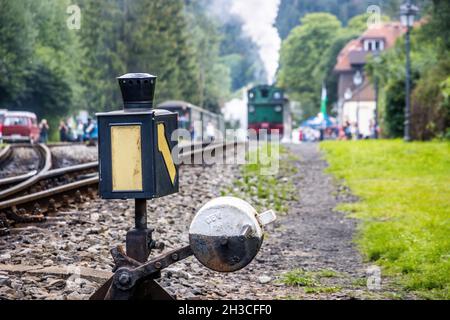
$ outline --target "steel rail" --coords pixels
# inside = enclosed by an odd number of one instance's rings
[[[42,174],[39,181],[35,181],[37,182],[41,181],[45,179],[56,178],[54,177],[62,176],[66,174],[85,170],[94,169],[98,167],[98,162],[94,161],[96,162],[91,162],[62,168],[54,169],[48,171]],[[7,185],[15,184],[25,180],[37,174],[38,172],[36,169],[25,174],[6,178],[0,179],[0,186]]]
[[[187,164],[191,164],[189,163],[185,163],[184,161],[188,159],[192,159],[192,157],[194,157],[199,154],[202,154],[206,152],[214,151],[219,148],[222,147],[228,152],[227,148],[231,146],[235,147],[242,144],[246,144],[243,142],[234,141],[232,142],[219,142],[208,144],[205,146],[201,148],[196,149],[194,145],[194,150],[190,151],[184,153],[179,155],[177,160],[180,165]],[[225,155],[225,152],[222,154]],[[179,148],[182,149],[183,147]]]
[[[52,158],[50,149],[46,145],[42,144],[38,144],[33,146],[38,152],[40,156],[40,162],[44,162],[42,167],[40,171],[35,175],[22,182],[11,187],[7,189],[0,191],[0,199],[3,199],[24,190],[39,181],[43,175],[49,171],[52,165]]]
[[[76,145],[87,145],[83,142],[76,141],[74,142],[58,142],[48,143],[47,146],[51,148],[54,147],[64,147]]]
[[[37,170],[33,170],[23,174],[19,175],[0,179],[0,186],[2,186],[16,184],[28,179],[33,176],[37,174],[38,172]]]
[[[0,152],[0,167],[3,167],[6,163],[11,157],[13,152],[11,145],[6,145]]]
[[[61,168],[49,170],[49,171],[41,175],[41,180],[46,179],[52,178],[64,175],[70,173],[92,169],[94,169],[98,167],[98,163],[99,162],[95,161],[94,162],[90,162]]]
[[[7,200],[0,202],[0,210],[9,208],[20,205],[28,204],[35,201],[40,200],[63,194],[69,191],[78,190],[78,189],[98,184],[98,176],[86,179],[85,179],[60,186],[38,192],[20,197]]]

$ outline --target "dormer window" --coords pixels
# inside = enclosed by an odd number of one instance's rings
[[[365,39],[363,44],[364,46],[364,51],[380,51],[384,50],[384,42],[383,40],[379,40]]]

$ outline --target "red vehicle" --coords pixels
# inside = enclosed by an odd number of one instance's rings
[[[2,124],[2,131],[3,141],[8,142],[27,142],[34,143],[39,141],[40,131],[37,121],[37,118],[35,114],[31,112],[12,111],[8,111],[4,116]]]

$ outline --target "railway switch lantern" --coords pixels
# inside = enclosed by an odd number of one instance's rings
[[[169,299],[173,298],[154,280],[161,276],[161,270],[176,262],[193,255],[205,266],[215,271],[230,272],[238,270],[249,264],[257,254],[262,244],[263,238],[262,226],[275,220],[275,213],[271,210],[258,214],[254,208],[245,201],[232,197],[219,197],[208,202],[197,212],[190,226],[189,233],[189,244],[154,257],[150,255],[152,249],[161,248],[152,237],[153,228],[147,226],[147,210],[146,199],[161,197],[178,191],[178,169],[172,156],[172,151],[178,139],[171,139],[174,132],[178,127],[177,114],[163,109],[153,109],[153,101],[156,77],[145,73],[124,74],[118,79],[123,99],[123,110],[102,113],[98,113],[99,143],[99,194],[104,199],[135,199],[135,227],[126,233],[126,252],[121,245],[111,250],[115,264],[113,276],[91,296],[91,300],[102,299]]]
[[[123,110],[102,113],[98,113],[99,143],[99,193],[102,198],[109,199],[125,199],[129,198],[142,199],[149,199],[159,197],[178,192],[178,169],[172,157],[172,150],[177,142],[171,140],[172,133],[178,128],[177,114],[169,111],[158,109],[153,109],[153,102],[156,80],[156,76],[145,73],[129,73],[117,78],[119,83],[123,99]]]

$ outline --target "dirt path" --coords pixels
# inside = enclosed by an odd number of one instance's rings
[[[285,298],[304,299],[353,299],[382,299],[400,297],[394,288],[387,282],[381,282],[381,290],[369,290],[367,286],[368,276],[376,276],[376,271],[368,271],[369,265],[364,263],[353,242],[356,230],[356,220],[347,217],[344,213],[333,211],[338,203],[357,200],[347,192],[342,192],[331,176],[323,172],[327,165],[322,157],[317,144],[303,144],[299,145],[289,145],[289,150],[299,158],[296,164],[299,170],[293,181],[299,193],[299,201],[290,208],[288,215],[281,217],[278,222],[279,226],[271,235],[270,239],[265,244],[265,248],[280,248],[279,252],[271,252],[270,260],[278,262],[280,270],[303,269],[297,275],[306,285],[294,287],[286,287],[286,293]]]

